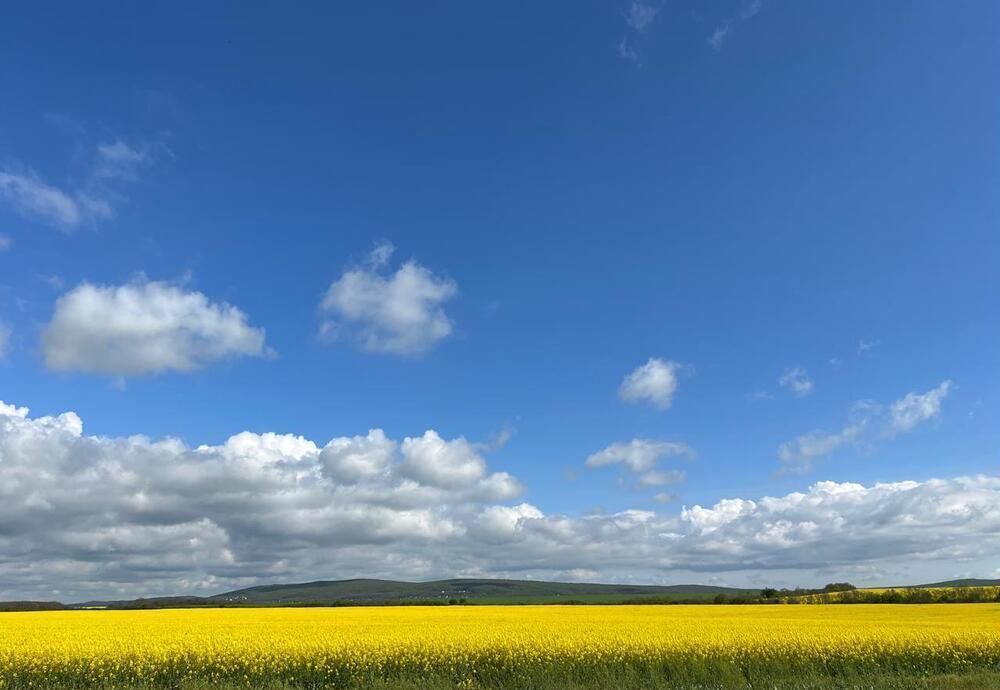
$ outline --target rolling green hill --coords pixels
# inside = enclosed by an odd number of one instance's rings
[[[257,586],[220,594],[209,599],[222,602],[269,604],[331,602],[395,602],[462,599],[472,602],[523,603],[548,603],[562,601],[577,601],[612,602],[636,598],[654,598],[668,600],[705,600],[722,593],[729,595],[756,594],[756,590],[749,590],[701,585],[671,585],[667,586],[600,584],[487,579],[455,579],[427,582],[407,582],[371,579],[353,579],[295,584]]]

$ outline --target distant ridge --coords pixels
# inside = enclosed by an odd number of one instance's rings
[[[961,587],[991,587],[1000,586],[1000,579],[984,579],[969,578],[965,579],[958,579],[934,583],[917,585],[913,588],[938,588]]]
[[[638,585],[503,579],[461,578],[422,582],[413,582],[360,578],[253,586],[206,597],[180,595],[121,600],[88,601],[69,604],[33,601],[0,602],[0,611],[14,611],[95,608],[130,609],[243,606],[309,606],[326,605],[488,603],[500,604],[641,603],[702,603],[742,600],[746,602],[760,599],[762,591],[755,588],[739,588],[692,584],[668,585]],[[884,586],[875,590],[910,590],[936,588],[961,588],[1000,587],[1000,579],[967,578],[918,585]],[[814,594],[820,590],[803,590]],[[781,590],[790,595],[796,592]]]
[[[356,579],[256,586],[215,595],[209,600],[239,603],[310,603],[327,601],[361,602],[396,602],[412,600],[459,599],[474,600],[532,600],[537,599],[552,600],[603,597],[660,597],[674,599],[704,600],[720,594],[735,595],[754,593],[758,590],[701,585],[633,585],[555,582],[524,580],[458,578],[426,582],[411,582],[371,579]]]

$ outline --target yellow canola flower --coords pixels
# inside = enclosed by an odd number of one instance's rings
[[[326,684],[338,687],[378,679],[445,676],[461,687],[522,681],[536,674],[557,672],[575,679],[616,672],[662,674],[674,679],[751,678],[773,672],[827,674],[885,672],[914,675],[1000,669],[1000,604],[876,605],[833,606],[498,606],[214,609],[0,613],[0,688],[133,685],[176,687],[187,678],[247,685],[281,682],[309,687]]]

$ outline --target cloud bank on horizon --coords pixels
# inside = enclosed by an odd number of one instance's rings
[[[508,472],[492,471],[476,446],[461,437],[446,440],[433,430],[397,442],[378,429],[321,443],[291,434],[241,432],[219,445],[190,447],[176,439],[89,437],[75,412],[33,418],[26,408],[0,403],[0,560],[0,593],[5,597],[81,599],[185,592],[204,593],[277,580],[365,576],[406,579],[460,576],[494,576],[651,582],[716,573],[778,573],[891,568],[910,560],[943,563],[974,562],[1000,547],[1000,477],[976,476],[862,485],[821,480],[804,491],[776,497],[723,499],[710,506],[692,505],[673,515],[641,510],[582,516],[554,514],[520,499],[526,488]],[[638,471],[649,471],[659,456],[684,449],[640,446],[622,450],[609,449],[591,457],[588,466],[625,462]]]

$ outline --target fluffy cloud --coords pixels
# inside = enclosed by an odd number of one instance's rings
[[[134,149],[119,139],[111,143],[98,145],[94,155],[92,168],[81,184],[65,189],[46,182],[33,170],[0,169],[0,197],[20,214],[69,231],[82,225],[112,218],[117,204],[122,200],[121,183],[137,181],[139,168],[151,161],[150,148]]]
[[[646,401],[662,409],[668,409],[679,386],[678,375],[682,366],[676,362],[668,361],[653,357],[630,373],[623,379],[618,392],[619,398],[625,402],[634,403]]]
[[[952,387],[952,381],[944,381],[937,387],[922,394],[911,392],[887,406],[868,400],[856,402],[850,413],[848,423],[841,431],[834,433],[813,431],[779,445],[778,456],[786,472],[802,473],[813,470],[816,460],[849,443],[865,441],[871,443],[880,439],[892,438],[899,433],[912,431],[920,423],[939,416],[943,401]]]
[[[100,286],[83,283],[58,299],[53,317],[41,334],[46,365],[53,370],[72,370],[120,376],[160,373],[166,371],[192,371],[212,361],[235,356],[262,356],[267,354],[264,330],[249,326],[245,314],[232,305],[211,302],[205,295],[161,282],[149,282],[112,286]]]
[[[782,497],[724,499],[710,506],[693,505],[670,515],[636,509],[581,517],[548,514],[530,503],[506,504],[517,496],[517,482],[474,461],[462,439],[447,441],[431,433],[396,444],[379,431],[320,444],[295,435],[240,433],[218,446],[190,447],[174,439],[112,438],[84,435],[82,420],[74,413],[32,418],[27,410],[0,403],[0,599],[54,597],[66,600],[185,592],[208,593],[261,582],[364,576],[416,579],[469,575],[560,577],[586,572],[588,579],[639,581],[705,579],[697,573],[766,571],[771,583],[784,571],[808,578],[817,570],[840,572],[875,566],[896,571],[917,565],[924,572],[954,568],[957,561],[982,570],[1000,547],[1000,478],[985,476],[872,485],[824,482]],[[445,479],[449,472],[413,473],[413,459],[457,471],[462,480]]]
[[[463,437],[447,442],[432,430],[428,430],[422,437],[405,439],[402,445],[403,460],[399,468],[402,475],[427,485],[445,489],[454,489],[469,486],[481,480],[486,474],[486,462]]]
[[[392,244],[382,243],[372,251],[366,264],[349,268],[329,288],[320,306],[325,317],[319,329],[322,339],[331,341],[346,337],[356,342],[366,351],[410,356],[422,354],[452,333],[453,325],[443,306],[458,293],[455,282],[439,276],[412,260],[405,262],[394,272],[384,273],[393,252]]]
[[[948,394],[952,386],[952,381],[944,381],[937,387],[922,394],[912,392],[892,404],[890,410],[892,432],[908,432],[921,423],[939,416],[943,400]]]
[[[779,378],[779,384],[792,392],[797,396],[801,397],[810,393],[813,389],[814,385],[807,372],[802,366],[797,366],[786,369]]]
[[[684,481],[684,473],[677,470],[665,471],[657,468],[658,463],[665,457],[684,455],[690,456],[694,453],[685,443],[658,441],[637,438],[625,443],[615,443],[587,458],[584,464],[589,468],[597,468],[615,464],[622,464],[637,476],[640,486],[660,486]]]

